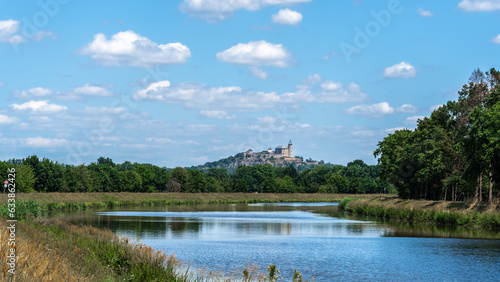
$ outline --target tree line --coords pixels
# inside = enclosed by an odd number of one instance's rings
[[[458,101],[449,101],[444,105],[433,111],[431,115],[420,120],[415,130],[399,130],[389,135],[379,142],[374,154],[381,166],[381,176],[387,181],[395,186],[400,197],[415,199],[448,200],[455,201],[469,199],[476,199],[481,202],[485,199],[491,204],[495,197],[499,199],[500,193],[500,72],[493,68],[484,73],[478,69],[474,70],[467,84],[458,92],[459,96]]]
[[[20,192],[167,192],[185,192],[192,193],[203,192],[290,193],[366,193],[395,192],[394,187],[380,177],[380,165],[368,165],[360,160],[351,161],[347,166],[327,164],[306,168],[299,172],[295,166],[281,167],[274,167],[269,164],[250,166],[239,166],[234,173],[230,173],[224,168],[211,168],[205,171],[189,168],[178,167],[171,169],[150,164],[132,163],[128,161],[121,164],[116,164],[109,158],[100,157],[97,161],[87,165],[67,165],[52,161],[46,158],[39,159],[35,154],[24,159],[16,159],[0,162],[0,170],[5,172],[12,167],[16,168],[16,190]]]

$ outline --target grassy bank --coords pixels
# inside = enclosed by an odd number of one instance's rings
[[[492,228],[500,228],[500,210],[495,206],[488,208],[467,203],[459,202],[432,201],[416,200],[405,200],[394,197],[374,197],[371,199],[353,200],[346,198],[340,201],[339,208],[352,213],[382,218],[400,220],[410,222],[426,222],[442,224],[460,225],[473,227]]]
[[[84,209],[123,206],[157,206],[180,205],[207,204],[240,203],[261,203],[284,202],[338,202],[347,195],[343,194],[268,194],[262,193],[258,194],[250,193],[129,193],[124,192],[120,193],[20,193],[16,194],[16,199],[24,201],[36,201],[40,205],[42,210]],[[0,204],[6,205],[7,200],[7,195],[0,196]],[[349,195],[360,199],[372,197],[371,195]]]
[[[16,275],[9,273],[7,263],[2,266],[2,281],[176,281],[277,281],[278,277],[275,266],[271,266],[266,270],[255,266],[243,267],[229,278],[217,273],[197,271],[188,272],[184,266],[172,256],[114,234],[109,230],[103,230],[88,226],[77,226],[60,220],[41,218],[40,215],[47,210],[143,205],[174,205],[271,202],[332,202],[341,200],[345,195],[317,194],[232,194],[134,193],[17,193],[16,204],[15,218],[19,220],[16,224]],[[6,195],[1,198],[0,219],[0,260],[8,263],[11,247],[5,239],[9,237],[8,222],[4,219],[9,217]],[[301,275],[296,271],[292,281],[302,281]],[[370,197],[365,195],[354,195],[358,198]]]
[[[174,255],[168,255],[162,251],[157,251],[148,246],[114,234],[109,230],[81,225],[77,226],[61,220],[42,218],[35,219],[31,218],[16,223],[15,250],[15,274],[9,273],[12,246],[9,245],[9,224],[5,219],[0,219],[0,261],[4,262],[2,268],[1,281],[184,281],[278,281],[279,273],[275,265],[270,265],[267,269],[261,269],[255,265],[246,266],[231,274],[222,274],[202,269],[190,270],[189,265],[178,261]],[[296,270],[290,281],[305,281]]]
[[[182,281],[182,277],[175,273],[174,269],[178,263],[174,257],[141,244],[130,242],[126,239],[118,237],[108,230],[102,230],[89,226],[75,226],[62,221],[33,220],[16,223],[16,251],[15,276],[8,272],[8,265],[3,264],[2,281],[159,281]],[[7,263],[10,247],[7,240],[0,240],[0,260]],[[0,222],[2,238],[8,238],[8,224],[2,219]]]

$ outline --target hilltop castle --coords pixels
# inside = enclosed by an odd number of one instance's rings
[[[279,146],[275,148],[275,151],[273,151],[270,147],[268,150],[264,151],[262,151],[262,153],[266,153],[275,156],[273,157],[278,157],[293,158],[292,149],[292,145],[293,147],[292,141],[290,140],[287,147]],[[251,149],[250,149],[245,153],[249,154],[253,154],[253,150]]]

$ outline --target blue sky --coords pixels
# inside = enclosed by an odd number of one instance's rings
[[[251,148],[258,151],[293,142],[295,155],[343,165],[357,158],[374,165],[373,151],[384,136],[400,128],[415,128],[418,117],[429,116],[433,108],[458,97],[457,93],[475,68],[486,70],[500,65],[500,0],[414,1],[397,0],[377,1],[277,0],[214,0],[90,1],[52,0],[30,1],[21,6],[11,1],[0,0],[0,19],[0,159],[21,158],[34,154],[64,163],[78,164],[96,161],[99,156],[111,157],[115,162],[132,161],[170,167],[196,165],[226,157]]]

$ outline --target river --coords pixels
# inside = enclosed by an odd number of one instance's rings
[[[500,236],[498,231],[478,230],[446,226],[385,222],[371,218],[357,217],[340,212],[335,203],[277,203],[273,204],[232,204],[119,209],[100,211],[85,211],[77,213],[54,215],[69,219],[73,222],[108,228],[118,234],[139,239],[147,245],[175,254],[178,259],[191,262],[193,268],[204,268],[230,273],[255,263],[263,269],[270,264],[275,264],[286,281],[290,281],[295,268],[306,278],[314,277],[315,281],[407,281],[411,280],[436,281],[500,281]]]

